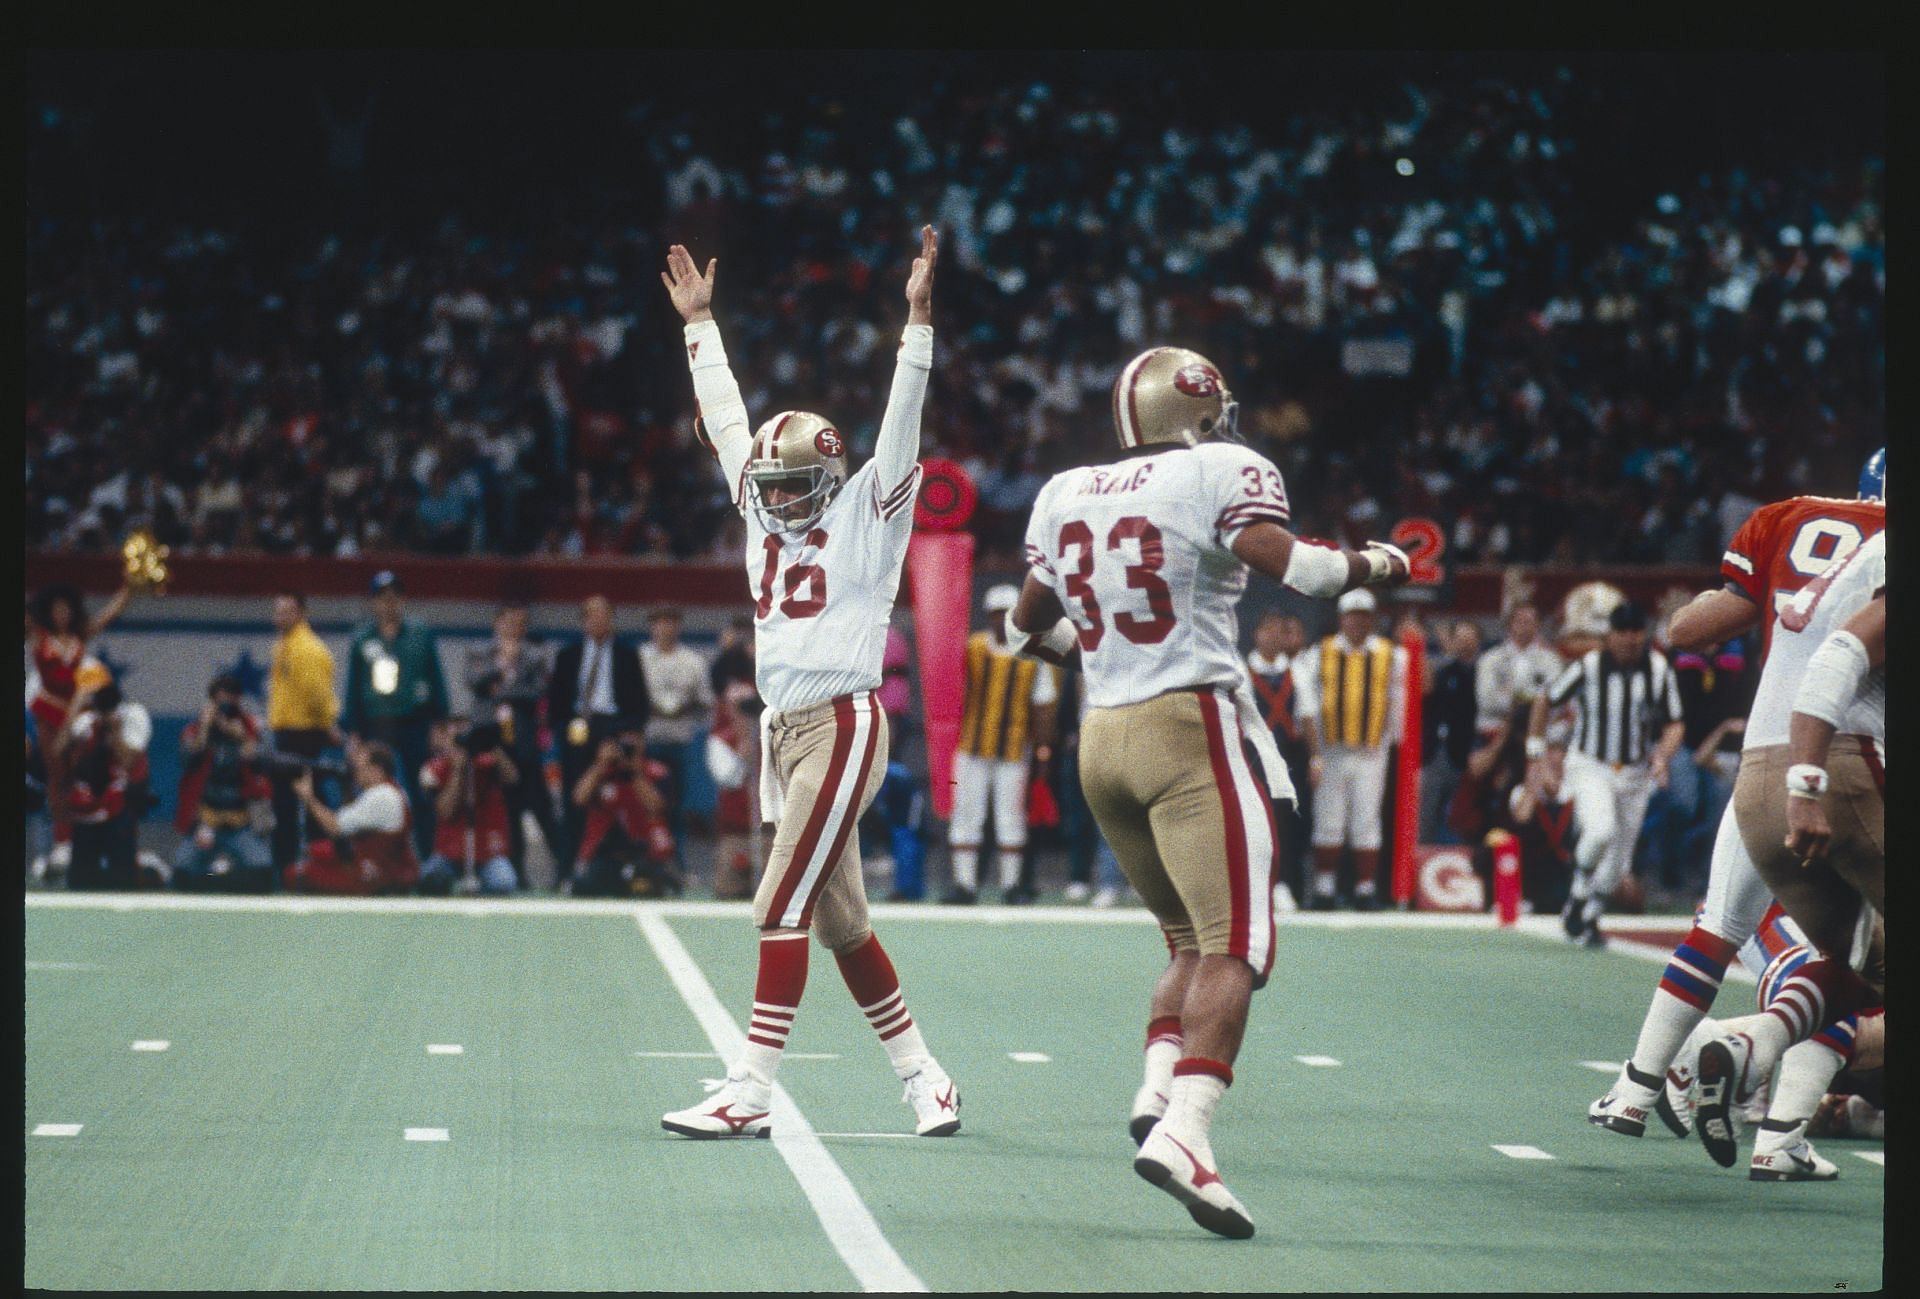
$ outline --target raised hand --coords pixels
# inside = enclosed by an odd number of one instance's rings
[[[914,260],[906,288],[906,296],[910,306],[909,324],[931,324],[931,305],[933,284],[938,254],[937,234],[931,224],[922,227],[921,256]]]
[[[670,247],[666,271],[661,274],[662,282],[667,288],[675,308],[688,324],[713,319],[711,306],[718,259],[710,259],[703,276],[685,247],[677,244]]]

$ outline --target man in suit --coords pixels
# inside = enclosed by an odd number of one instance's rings
[[[635,647],[615,636],[613,606],[604,596],[595,594],[582,603],[582,639],[558,650],[548,691],[548,721],[561,755],[562,790],[572,790],[583,773],[591,766],[602,742],[615,737],[623,728],[644,730],[651,709],[640,658]],[[584,813],[570,798],[566,800],[565,838],[571,854],[580,841]],[[568,859],[559,878],[568,878],[575,863]]]

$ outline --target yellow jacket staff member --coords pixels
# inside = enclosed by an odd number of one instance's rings
[[[1375,632],[1378,608],[1371,592],[1358,588],[1339,597],[1339,632],[1293,660],[1302,731],[1312,753],[1310,771],[1315,790],[1312,843],[1314,851],[1313,905],[1319,909],[1335,905],[1338,864],[1343,847],[1352,847],[1354,858],[1354,904],[1362,910],[1376,906],[1378,860],[1382,839],[1382,806],[1389,746],[1400,741],[1405,709],[1408,667],[1406,651]]]
[[[1004,584],[991,588],[985,596],[986,628],[970,637],[966,654],[967,683],[961,731],[954,759],[954,795],[949,830],[953,883],[943,901],[964,904],[977,900],[978,860],[989,812],[993,813],[1003,901],[1018,903],[1032,900],[1020,881],[1027,839],[1027,788],[1031,753],[1051,745],[1058,694],[1054,668],[1031,658],[1015,656],[1007,646],[1004,619],[1018,599],[1018,588]]]
[[[311,760],[340,741],[335,725],[341,708],[334,688],[334,657],[307,622],[305,596],[289,592],[274,598],[273,621],[279,634],[272,649],[268,697],[268,724],[277,751]],[[274,779],[274,811],[273,854],[276,867],[283,869],[303,856],[301,805],[286,779]]]

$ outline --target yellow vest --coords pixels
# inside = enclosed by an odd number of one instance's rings
[[[1033,659],[1018,657],[995,645],[989,632],[982,631],[971,634],[966,649],[966,694],[959,743],[961,751],[983,758],[1002,760],[1025,760],[1031,732],[1031,700],[1037,671],[1044,665]]]
[[[1320,642],[1320,723],[1324,742],[1355,747],[1378,747],[1385,731],[1394,645],[1381,636],[1371,636],[1359,650],[1347,651],[1337,634]]]
[[[268,724],[271,729],[324,729],[333,725],[340,711],[333,687],[334,666],[330,651],[309,626],[303,621],[276,641],[272,654],[268,703]]]

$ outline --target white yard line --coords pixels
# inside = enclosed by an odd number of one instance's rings
[[[409,1142],[447,1142],[450,1138],[449,1129],[430,1127],[408,1127],[403,1129],[403,1138]]]
[[[32,1130],[32,1135],[46,1137],[69,1137],[78,1135],[82,1130],[84,1125],[80,1124],[52,1123],[40,1123]]]
[[[929,1289],[890,1245],[865,1203],[785,1089],[776,1083],[773,1089],[773,1143],[800,1185],[837,1252],[865,1291],[925,1292]],[[718,998],[703,972],[671,929],[660,909],[651,908],[635,913],[635,922],[722,1060],[735,1058],[744,1047],[745,1036]],[[701,1158],[699,1150],[689,1149],[686,1157]],[[734,907],[727,914],[745,914]],[[752,948],[742,946],[743,958]]]
[[[1330,1068],[1341,1067],[1341,1061],[1333,1057],[1322,1055],[1296,1055],[1294,1058],[1297,1062],[1310,1067]]]
[[[138,1052],[166,1052],[170,1047],[170,1041],[163,1039],[153,1039],[151,1040],[137,1040],[131,1043],[131,1050]]]
[[[1885,1154],[1883,1149],[1878,1151],[1857,1151],[1853,1152],[1857,1158],[1882,1167],[1885,1165]]]
[[[1606,950],[1663,965],[1671,959],[1673,948],[1637,937],[1643,931],[1666,932],[1683,931],[1691,927],[1691,917],[1673,916],[1634,916],[1622,917],[1602,916],[1601,923],[1602,931],[1610,940]],[[1516,928],[1518,932],[1560,944],[1572,952],[1577,946],[1566,941],[1559,917],[1533,916],[1522,918]],[[1758,979],[1736,960],[1727,969],[1724,982],[1755,984]]]
[[[1531,1145],[1517,1144],[1494,1144],[1492,1148],[1510,1158],[1521,1160],[1554,1160],[1554,1156]]]

